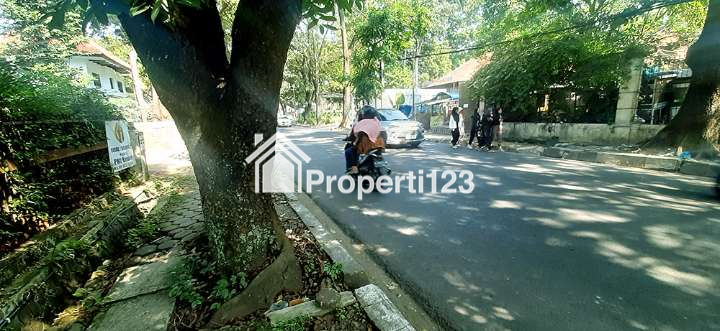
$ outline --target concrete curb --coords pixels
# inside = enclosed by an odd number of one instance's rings
[[[385,293],[377,286],[369,283],[368,275],[362,267],[338,241],[325,228],[306,206],[299,202],[295,193],[285,193],[290,205],[308,228],[321,246],[334,262],[342,265],[346,284],[355,289],[355,294],[363,309],[374,323],[376,327],[382,331],[406,331],[415,330],[408,321],[389,299]]]
[[[713,178],[720,176],[720,163],[692,160],[678,160],[677,158],[639,154],[625,153],[601,152],[579,149],[574,149],[558,147],[528,146],[510,146],[503,146],[505,151],[510,152],[535,155],[553,158],[605,164],[659,171],[674,172],[689,175]],[[449,138],[432,135],[426,135],[426,140],[438,143],[444,143],[449,142]]]
[[[353,288],[359,288],[370,283],[364,269],[357,263],[339,242],[333,238],[316,217],[301,203],[298,200],[294,193],[286,193],[288,202],[311,232],[323,249],[335,263],[341,264],[346,283]]]
[[[354,290],[355,294],[360,304],[374,323],[380,330],[397,331],[414,331],[415,329],[410,325],[408,321],[403,318],[402,315],[381,289],[375,285],[371,284]]]

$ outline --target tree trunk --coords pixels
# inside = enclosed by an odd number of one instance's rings
[[[341,35],[341,40],[343,51],[343,93],[342,116],[339,127],[343,127],[347,126],[348,119],[352,106],[352,92],[350,84],[351,68],[351,55],[349,47],[346,25],[343,11],[336,6],[338,17],[339,28]]]
[[[320,97],[319,96],[319,87],[317,81],[313,81],[313,92],[314,106],[315,120],[315,124],[316,126],[320,125],[319,112]]]
[[[146,68],[161,100],[171,114],[188,149],[200,190],[204,215],[212,254],[220,269],[229,274],[246,273],[250,275],[257,273],[276,253],[277,243],[273,222],[276,218],[270,195],[254,192],[254,165],[245,163],[245,158],[255,150],[254,135],[259,132],[267,139],[276,133],[276,116],[284,65],[292,35],[300,17],[301,5],[300,0],[266,0],[262,1],[242,1],[238,6],[232,29],[233,38],[229,63],[226,53],[224,33],[218,12],[214,5],[198,9],[187,7],[182,14],[184,20],[172,28],[151,21],[147,13],[136,16],[129,15],[129,7],[122,10],[118,16],[123,27]]]
[[[143,96],[143,91],[139,73],[137,67],[137,54],[135,50],[131,50],[129,54],[129,64],[131,71],[131,78],[133,82],[134,92],[140,113],[140,117],[142,121],[147,121],[147,111],[148,105]]]
[[[705,23],[702,31],[696,42],[689,49],[685,61],[692,70],[692,76],[689,88],[679,112],[663,130],[645,144],[644,148],[655,149],[674,147],[691,151],[693,157],[717,157],[716,151],[720,134],[720,121],[718,109],[720,105],[720,61],[716,60],[720,57],[720,0],[710,0]]]

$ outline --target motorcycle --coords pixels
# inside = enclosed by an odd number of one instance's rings
[[[392,171],[389,167],[382,154],[382,149],[373,149],[366,154],[362,154],[359,156],[358,169],[358,174],[355,175],[356,180],[360,176],[367,176],[372,178],[372,182],[375,183],[378,179],[380,177],[384,175],[390,175]],[[366,188],[371,184],[365,180],[363,183],[363,188]]]

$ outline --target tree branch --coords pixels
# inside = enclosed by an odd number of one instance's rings
[[[283,69],[287,56],[287,52],[295,29],[301,17],[301,0],[248,0],[240,2],[236,11],[232,29],[232,51],[230,61],[230,67],[233,83],[242,90],[253,91],[254,97],[266,101],[259,104],[270,105],[277,102],[277,97],[282,81]]]
[[[227,74],[228,63],[225,54],[223,31],[214,1],[210,1],[209,6],[201,9],[188,8],[183,11],[178,25],[171,27],[159,22],[153,23],[148,13],[132,16],[127,1],[113,0],[106,3],[116,13],[133,46],[152,80],[160,98],[180,125],[196,119],[204,110],[214,108],[207,105],[208,95],[220,95],[218,85]]]

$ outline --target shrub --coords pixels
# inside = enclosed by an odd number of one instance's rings
[[[100,92],[80,85],[70,70],[51,65],[39,65],[25,69],[5,60],[0,60],[0,200],[2,207],[0,214],[0,255],[9,250],[54,222],[62,215],[76,208],[83,202],[113,188],[115,177],[109,166],[107,151],[101,150],[73,157],[44,163],[38,162],[38,157],[52,150],[94,145],[105,140],[104,121],[121,118],[115,107],[108,103]]]

